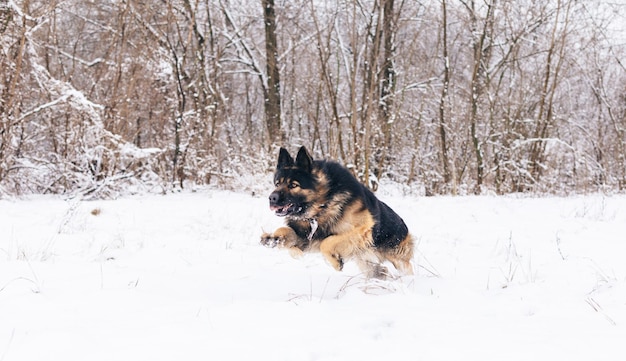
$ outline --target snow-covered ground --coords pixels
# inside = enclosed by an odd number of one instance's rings
[[[626,360],[626,196],[589,195],[563,198],[497,197],[422,197],[379,195],[405,219],[416,239],[415,275],[387,281],[363,280],[354,264],[348,263],[343,273],[334,271],[317,253],[293,260],[286,252],[259,246],[259,235],[283,223],[269,211],[266,198],[222,191],[205,190],[178,194],[133,196],[113,201],[81,202],[46,196],[0,201],[0,361],[35,360],[132,360],[269,360]]]

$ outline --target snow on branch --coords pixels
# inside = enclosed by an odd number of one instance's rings
[[[70,95],[66,94],[52,101],[38,106],[33,109],[28,111],[24,113],[18,118],[16,122],[20,122],[25,119],[46,109],[54,106],[58,104],[66,101],[69,96]]]

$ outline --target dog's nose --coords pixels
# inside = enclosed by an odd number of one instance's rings
[[[280,193],[278,192],[274,192],[270,194],[269,199],[270,204],[275,204],[279,202],[280,198]]]

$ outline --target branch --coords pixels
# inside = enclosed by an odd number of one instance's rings
[[[106,61],[104,59],[99,57],[94,59],[95,60],[88,61],[84,60],[66,52],[61,50],[57,47],[55,47],[48,45],[47,48],[53,50],[58,53],[70,59],[88,67],[91,67]],[[115,64],[109,62],[108,65],[113,65]]]
[[[226,38],[239,49],[241,47],[244,52],[248,57],[251,62],[247,64],[259,75],[264,92],[268,92],[268,87],[267,78],[261,70],[261,66],[257,63],[256,59],[253,55],[252,51],[243,39],[240,34],[242,31],[235,26],[235,22],[233,18],[228,10],[220,0],[220,5],[224,15],[227,19],[229,24],[233,27],[235,33],[235,37],[231,36],[228,32],[224,31],[223,33]]]
[[[528,138],[517,142],[514,146],[509,149],[514,150],[515,150],[520,147],[525,145],[540,142],[545,142],[552,141],[560,144],[563,145],[570,150],[571,150],[576,153],[576,148],[564,141],[558,138]]]
[[[16,123],[17,123],[32,115],[37,113],[45,109],[49,108],[67,100],[70,96],[70,94],[66,94],[56,99],[56,100],[46,103],[41,105],[21,115],[15,122]]]

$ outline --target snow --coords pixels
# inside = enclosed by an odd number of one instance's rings
[[[130,196],[112,201],[65,200],[55,196],[35,196],[19,200],[0,200],[0,361],[35,360],[357,360],[623,360],[626,356],[626,242],[626,196],[595,195],[539,198],[514,196],[420,197],[380,194],[381,198],[404,218],[416,239],[415,275],[385,281],[365,280],[352,262],[341,272],[334,271],[317,253],[293,260],[287,252],[260,246],[260,234],[283,224],[269,209],[266,198],[215,190],[202,190],[175,194]]]

